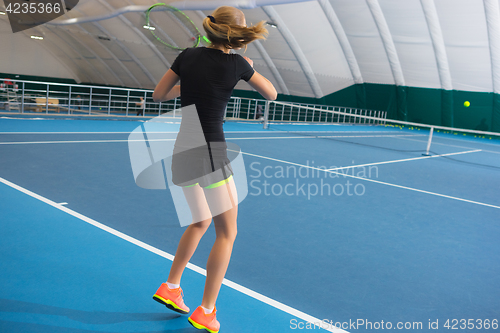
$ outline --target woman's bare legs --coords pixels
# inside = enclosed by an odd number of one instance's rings
[[[207,264],[207,275],[203,299],[201,305],[209,309],[214,307],[219,292],[226,272],[228,267],[234,242],[237,232],[237,203],[236,188],[232,178],[227,184],[213,189],[203,189],[198,186],[183,189],[192,213],[193,217],[197,216],[198,219],[207,218],[200,222],[191,224],[186,230],[180,240],[174,260],[170,272],[168,280],[169,283],[180,284],[182,274],[187,264],[194,253],[199,242],[211,223],[211,217],[208,218],[207,211],[222,212],[222,213],[213,217],[216,234],[216,239],[209,256]]]
[[[183,271],[194,253],[202,237],[208,228],[211,222],[211,218],[200,222],[189,225],[180,240],[171,268],[167,282],[174,284],[180,284]]]
[[[233,207],[214,217],[213,216],[216,233],[216,239],[208,259],[207,266],[207,274],[202,306],[209,309],[214,307],[223,280],[229,264],[233,246],[237,233],[237,201],[235,184],[232,179],[226,185],[210,190],[205,190],[207,201],[211,209],[220,211],[221,207],[228,208]]]
[[[233,245],[237,232],[237,207],[232,209],[213,218],[216,231],[216,239],[209,256],[207,264],[207,274],[203,298],[201,305],[209,310],[214,307],[223,280],[228,267],[232,251]]]
[[[184,193],[193,217],[193,223],[187,227],[178,245],[174,260],[167,281],[173,284],[180,284],[180,282],[184,269],[194,253],[202,237],[210,225],[212,218],[205,196],[203,189],[197,185],[189,188],[183,188]]]

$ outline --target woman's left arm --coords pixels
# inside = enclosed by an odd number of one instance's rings
[[[174,86],[179,80],[180,78],[173,70],[169,69],[164,75],[156,87],[153,93],[153,98],[154,102],[161,102],[173,99],[180,96],[180,85]]]

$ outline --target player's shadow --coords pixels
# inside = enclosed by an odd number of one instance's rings
[[[162,321],[167,322],[181,317],[181,314],[169,313],[129,313],[117,312],[95,311],[87,311],[77,310],[53,306],[22,301],[5,299],[0,299],[0,312],[35,314],[62,316],[72,320],[86,324],[99,325],[113,324],[125,322],[158,322]],[[170,330],[177,332],[192,332],[192,328]],[[75,331],[86,331],[76,329]],[[165,333],[165,330],[160,331]],[[26,323],[21,324],[26,325]]]

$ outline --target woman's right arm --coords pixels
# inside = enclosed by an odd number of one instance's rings
[[[154,102],[160,102],[169,100],[180,96],[180,86],[174,86],[180,79],[178,75],[173,71],[169,69],[162,78],[156,87],[153,93],[153,98]]]
[[[257,72],[254,72],[254,73],[248,83],[267,100],[276,100],[277,96],[277,92],[275,88],[271,82],[263,76]]]
[[[266,78],[257,72],[255,71],[248,83],[267,100],[276,100],[277,96],[277,92],[275,88],[271,82]],[[244,58],[253,68],[253,61],[247,57]]]

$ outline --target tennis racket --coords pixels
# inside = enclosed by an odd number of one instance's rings
[[[145,13],[145,21],[142,27],[148,31],[146,34],[153,42],[174,50],[183,50],[189,47],[198,47],[202,41],[209,43],[205,36],[202,35],[192,20],[182,11],[174,7],[164,3],[159,3],[151,6]]]

